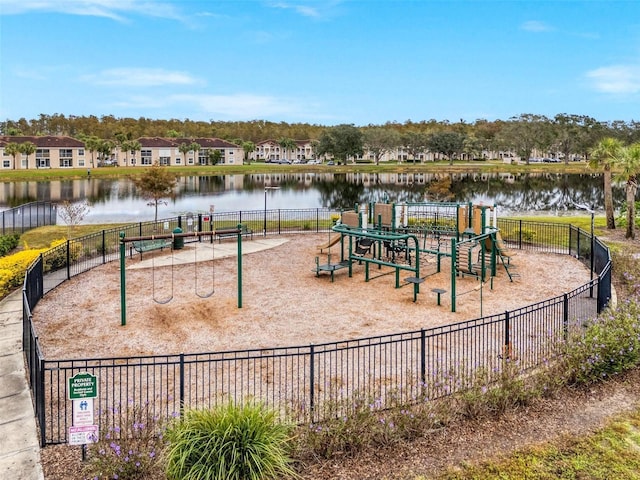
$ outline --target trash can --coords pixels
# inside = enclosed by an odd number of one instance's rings
[[[183,249],[184,245],[184,237],[174,237],[173,242],[173,246],[174,250],[176,250]],[[182,234],[183,232],[181,228],[177,227],[173,230],[173,234]]]

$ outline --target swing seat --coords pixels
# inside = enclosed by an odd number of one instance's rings
[[[140,254],[142,260],[142,253],[156,250],[162,250],[165,248],[171,248],[172,244],[171,239],[155,239],[153,240],[132,241],[133,250],[134,248]]]

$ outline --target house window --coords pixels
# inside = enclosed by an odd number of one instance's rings
[[[175,165],[180,165],[181,163],[181,159],[180,157],[176,157],[174,163],[175,161]]]
[[[3,160],[3,168],[10,168],[11,166],[11,164],[10,160],[4,159]]]
[[[36,158],[36,168],[50,168],[50,153],[49,149],[37,149],[35,154]]]
[[[59,152],[59,156],[61,159],[64,158],[72,158],[73,154],[71,149],[60,149]]]
[[[71,167],[73,166],[73,162],[71,158],[60,158],[60,167],[64,168],[65,167]]]
[[[194,159],[193,158],[189,158],[188,160],[188,164],[191,165],[195,164],[194,163]]]
[[[84,158],[80,158],[78,161],[78,165],[79,167],[83,167],[85,166],[85,162]]]
[[[84,150],[85,149],[82,148],[78,149],[78,154],[79,156],[83,156],[85,155]]]
[[[152,163],[152,151],[150,150],[141,150],[141,165],[151,165]]]
[[[169,166],[170,164],[170,157],[159,157],[159,164],[163,166]]]

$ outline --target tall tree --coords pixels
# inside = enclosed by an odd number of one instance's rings
[[[449,159],[449,165],[452,165],[454,157],[463,151],[464,145],[465,135],[457,132],[436,132],[428,136],[428,146],[429,150],[443,154]]]
[[[342,161],[346,162],[350,155],[354,157],[363,153],[363,135],[361,131],[352,124],[343,124],[326,129],[321,135],[317,151],[318,156],[327,155],[331,155],[338,160],[338,162]]]
[[[607,137],[600,141],[596,147],[592,150],[588,164],[591,169],[602,170],[603,174],[604,204],[607,228],[610,229],[615,229],[615,218],[613,205],[612,184],[612,172],[611,168],[616,158],[619,156],[622,145],[620,141],[611,137]]]
[[[518,117],[511,118],[510,121],[505,123],[499,135],[499,142],[505,149],[515,151],[520,158],[525,160],[526,164],[530,164],[529,160],[534,149],[544,149],[550,142],[550,138],[549,119],[543,116],[528,114],[523,114]]]
[[[6,154],[11,155],[13,158],[13,162],[12,169],[16,170],[17,156],[21,153],[21,149],[19,143],[10,142],[5,145],[5,146],[4,150]]]
[[[394,129],[382,127],[368,127],[363,134],[363,143],[365,148],[374,155],[375,164],[378,165],[381,157],[390,152],[401,144],[401,138],[399,133]]]
[[[167,203],[164,198],[174,198],[174,188],[177,182],[175,174],[170,171],[168,167],[161,166],[156,162],[142,174],[132,179],[133,183],[139,191],[142,198],[149,200],[148,205],[153,206],[155,210],[154,221],[157,222],[158,216],[158,205]]]
[[[627,211],[626,220],[627,224],[625,238],[635,239],[635,199],[638,187],[638,176],[640,173],[640,143],[635,143],[627,147],[622,147],[616,160],[616,164],[620,170],[619,177],[626,182],[626,203]]]
[[[37,148],[35,144],[31,142],[27,141],[28,142],[21,143],[20,146],[20,152],[26,156],[26,167],[28,170],[29,166],[29,156],[34,153],[36,152]]]
[[[402,142],[407,151],[411,155],[414,165],[418,156],[424,153],[428,150],[427,146],[428,144],[428,135],[422,132],[421,131],[408,131],[402,135]]]

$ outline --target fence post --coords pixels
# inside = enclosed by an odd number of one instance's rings
[[[46,430],[44,388],[45,381],[44,366],[44,359],[38,358],[38,374],[37,382],[38,384],[35,390],[36,398],[36,406],[38,421],[40,429],[40,444],[41,448],[44,448],[46,444]]]
[[[424,329],[421,329],[420,344],[421,355],[420,362],[420,379],[422,388],[424,388],[426,381],[426,333]]]
[[[105,264],[106,262],[106,234],[104,228],[102,231],[102,263]]]
[[[519,229],[518,248],[521,249],[522,249],[522,225],[523,221],[521,220],[519,220]]]
[[[71,272],[70,274],[71,266],[71,256],[70,252],[71,244],[71,240],[67,240],[66,245],[66,258],[67,276],[67,280],[71,279]]]
[[[510,339],[510,315],[509,311],[505,311],[505,325],[503,355],[503,359],[507,360],[510,359],[512,351]]]
[[[281,209],[278,209],[278,234],[281,234]]]
[[[568,339],[569,319],[569,306],[568,297],[567,293],[563,293],[563,337],[565,341]]]
[[[180,379],[179,380],[179,393],[180,413],[182,414],[184,406],[185,389],[184,387],[185,383],[184,378],[184,353],[180,353],[179,374]]]
[[[315,388],[315,348],[312,343],[310,346],[310,399],[309,403],[310,407],[310,420],[312,423],[314,418],[315,402],[315,398],[314,394]]]

